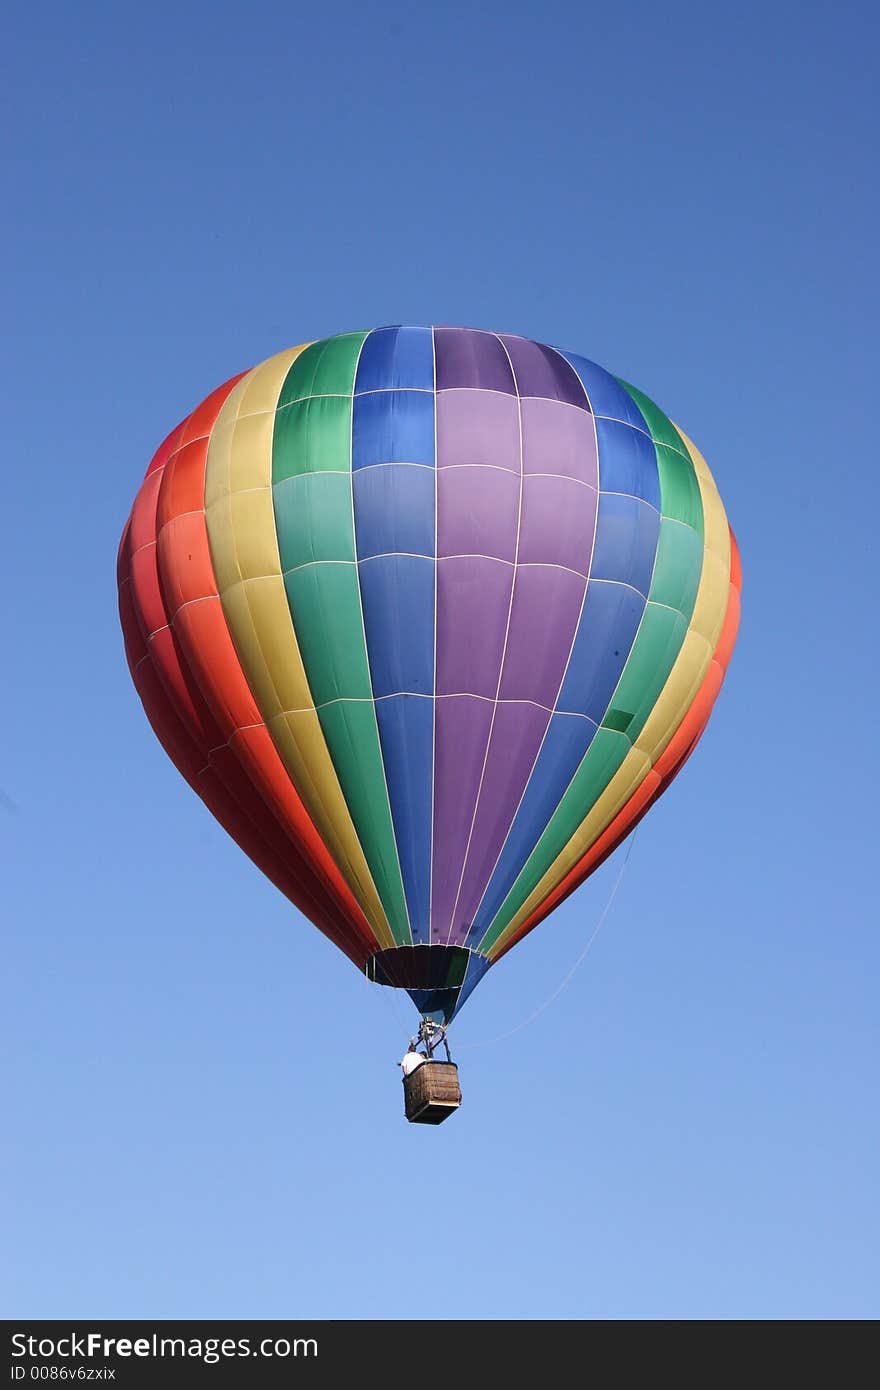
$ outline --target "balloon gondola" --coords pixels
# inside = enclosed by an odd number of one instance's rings
[[[154,731],[187,781],[256,865],[372,982],[408,992],[425,1024],[446,1028],[488,970],[598,868],[669,785],[703,733],[733,649],[739,617],[740,571],[736,545],[709,469],[695,445],[642,393],[585,358],[520,337],[459,328],[388,327],[327,338],[283,352],[216,389],[168,436],[151,461],[122,537],[119,555],[119,611],[131,675]]]

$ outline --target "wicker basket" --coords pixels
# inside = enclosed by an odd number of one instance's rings
[[[403,1078],[406,1117],[411,1123],[439,1124],[459,1107],[462,1099],[456,1063],[432,1060],[423,1063]]]

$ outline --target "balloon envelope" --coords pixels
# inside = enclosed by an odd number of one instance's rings
[[[163,443],[150,465],[123,536],[119,564],[121,618],[132,676],[156,733],[184,776],[250,857],[371,979],[408,989],[420,1010],[449,1020],[490,966],[594,870],[668,785],[704,729],[736,638],[740,580],[735,543],[708,467],[691,441],[645,396],[585,358],[518,337],[460,328],[389,327],[337,336],[285,351],[213,392]]]

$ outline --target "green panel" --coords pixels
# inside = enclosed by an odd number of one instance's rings
[[[368,334],[363,332],[340,335],[316,342],[306,349],[293,363],[283,386],[278,403],[280,409],[292,402],[308,397],[332,394],[352,394],[357,363],[361,347]]]
[[[688,615],[692,613],[702,572],[704,548],[700,535],[690,527],[664,517],[661,521],[658,547],[649,598],[653,602],[666,605]]]
[[[648,601],[636,641],[614,694],[602,726],[624,733],[632,744],[637,739],[668,677],[688,629],[688,618],[668,608],[657,607]]]
[[[600,727],[591,743],[580,765],[549,823],[477,948],[480,953],[487,952],[556,859],[622,764],[631,747],[630,741],[619,733]]]
[[[325,340],[305,350],[288,371],[275,416],[272,471],[275,523],[288,602],[311,693],[340,785],[396,942],[403,945],[412,942],[386,785],[366,649],[354,538],[351,469],[353,387],[358,358],[365,332]]]
[[[703,534],[703,515],[701,495],[692,460],[684,442],[673,424],[654,402],[630,384],[618,379],[633,399],[644,417],[655,445],[660,479],[663,515],[683,521]]]
[[[345,701],[327,706],[319,711],[320,722],[354,823],[396,942],[409,945],[412,940],[408,919],[378,737],[374,703],[370,700],[364,703]]]
[[[282,567],[285,572],[314,561],[355,561],[351,510],[351,474],[334,473],[311,473],[287,478],[273,487],[273,500]]]
[[[621,378],[616,379],[632,397],[642,414],[648,426],[652,439],[657,443],[665,444],[687,457],[687,450],[675,427],[665,414],[649,397]]]
[[[702,537],[704,529],[702,499],[698,481],[690,458],[662,444],[655,444],[663,503],[663,515],[682,522],[691,527]]]
[[[364,640],[357,571],[353,563],[308,566],[287,574],[284,580],[297,637],[314,703],[318,707],[331,700],[348,699],[369,701],[375,730],[371,685]]]
[[[274,429],[272,482],[277,483],[288,477],[324,471],[350,471],[352,418],[352,399],[350,395],[317,397],[290,405],[276,412]]]

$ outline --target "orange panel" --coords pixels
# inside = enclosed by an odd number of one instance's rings
[[[160,534],[170,517],[204,510],[204,465],[207,451],[208,435],[203,435],[186,444],[172,455],[169,464],[174,463],[173,467],[166,467],[162,481],[162,492],[156,522],[156,535]],[[186,466],[191,459],[193,467]]]
[[[194,429],[186,428],[184,438],[191,441],[171,457],[165,469],[158,501],[159,542],[158,559],[160,582],[183,658],[218,728],[214,746],[230,746],[241,759],[250,785],[275,816],[289,841],[288,855],[302,856],[310,871],[318,875],[348,924],[349,931],[371,952],[377,945],[375,935],[316,830],[282,764],[274,744],[263,724],[238,660],[216,587],[203,508],[207,439],[193,440]],[[203,427],[210,428],[208,413],[200,407]],[[215,393],[215,415],[226,396]],[[251,729],[261,728],[262,736],[253,737]],[[175,506],[187,509],[185,516],[175,512]]]
[[[162,480],[162,473],[160,468],[148,474],[143,481],[133,504],[130,520],[130,551],[132,555],[145,546],[155,544],[156,536],[155,520],[156,512],[156,501]]]
[[[190,669],[219,727],[223,742],[227,742],[240,727],[262,723],[259,712],[244,678],[227,628],[220,598],[215,594],[213,598],[206,598],[180,608],[173,618],[174,630],[183,646]]]
[[[215,390],[202,401],[181,425],[180,445],[184,446],[194,440],[205,437],[210,434],[222,406],[234,387],[247,373],[243,372],[237,374]]]
[[[191,511],[171,517],[158,532],[158,565],[164,581],[163,590],[168,611],[175,616],[183,604],[217,595],[213,568],[205,537],[204,513]],[[227,644],[231,646],[231,639],[227,638]]]

